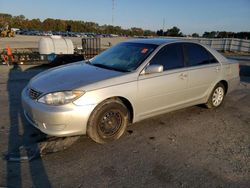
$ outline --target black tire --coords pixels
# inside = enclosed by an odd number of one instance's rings
[[[95,109],[92,113],[88,122],[87,129],[87,135],[96,142],[102,144],[110,142],[119,139],[123,134],[124,133],[129,122],[129,115],[128,111],[126,107],[120,100],[111,99],[103,102],[95,108]]]
[[[212,108],[216,108],[220,106],[221,106],[222,102],[223,103],[226,92],[225,87],[222,83],[218,83],[214,88],[210,95],[210,96],[206,104],[205,104],[207,108],[211,109]],[[223,95],[221,100],[218,104],[214,102],[213,98],[218,90],[219,89],[223,89],[221,90],[223,93]]]

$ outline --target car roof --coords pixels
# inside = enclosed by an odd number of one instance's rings
[[[170,43],[172,42],[183,41],[179,39],[167,38],[152,38],[148,39],[136,39],[125,41],[131,43],[136,43],[149,44],[160,45]]]

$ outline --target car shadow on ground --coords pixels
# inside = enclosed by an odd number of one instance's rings
[[[9,110],[9,118],[10,126],[9,130],[8,149],[8,155],[12,155],[18,159],[22,157],[23,153],[19,150],[20,145],[26,145],[32,142],[35,147],[37,141],[35,135],[39,135],[39,132],[29,125],[25,119],[22,109],[21,100],[21,92],[22,90],[29,80],[30,79],[20,79],[16,76],[24,74],[21,68],[15,63],[9,71],[7,87],[8,92]],[[42,160],[36,160],[35,163],[27,160],[32,181],[33,187],[50,187],[51,185],[45,169]],[[15,162],[7,160],[7,179],[6,181],[7,187],[22,187],[23,183],[22,174],[21,163],[17,161]],[[39,177],[36,175],[39,170]],[[30,151],[26,151],[28,156]]]

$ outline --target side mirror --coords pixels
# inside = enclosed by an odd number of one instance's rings
[[[163,72],[163,66],[161,65],[150,65],[146,67],[144,71],[144,75],[145,74],[160,73]]]

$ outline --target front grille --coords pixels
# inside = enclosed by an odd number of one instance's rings
[[[38,98],[42,93],[37,91],[33,89],[29,89],[28,94],[29,92],[29,97],[34,100]]]

